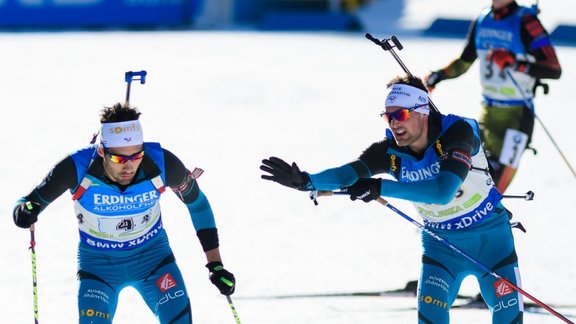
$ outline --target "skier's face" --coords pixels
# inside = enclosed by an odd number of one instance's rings
[[[390,130],[392,131],[395,140],[398,146],[410,146],[411,149],[417,152],[421,152],[425,147],[427,143],[427,122],[428,120],[427,115],[421,114],[417,112],[411,111],[408,119],[400,121],[394,117],[394,114],[405,108],[394,106],[386,107],[386,114],[392,118],[388,118]]]
[[[106,176],[116,183],[123,185],[127,185],[131,183],[141,162],[144,155],[143,146],[141,145],[135,145],[133,146],[110,148],[98,148],[98,153],[103,159],[104,169]]]
[[[492,7],[495,9],[499,9],[504,7],[513,2],[515,0],[492,0]]]

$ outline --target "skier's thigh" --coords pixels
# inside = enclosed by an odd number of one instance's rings
[[[418,290],[418,309],[419,323],[433,323],[438,324],[450,322],[449,311],[456,296],[462,279],[460,275],[454,278],[452,273],[448,271],[447,267],[438,261],[426,256],[423,260],[422,270]]]
[[[134,286],[142,295],[147,304],[161,323],[187,323],[192,323],[192,318],[190,302],[184,280],[178,267],[174,261],[163,266],[151,275],[143,282]]]
[[[79,323],[84,324],[105,324],[112,323],[117,304],[117,294],[111,287],[99,281],[91,279],[84,279],[80,281],[78,293],[78,301]]]

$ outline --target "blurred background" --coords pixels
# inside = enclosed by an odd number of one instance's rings
[[[119,29],[146,30],[226,30],[301,31],[352,31],[381,32],[454,37],[464,37],[471,18],[477,15],[481,8],[491,3],[487,0],[468,0],[464,2],[449,0],[0,0],[0,30],[9,31],[115,30]],[[537,1],[518,1],[525,5],[538,5],[543,14],[541,20],[557,43],[573,43],[576,39],[576,18],[570,14],[571,10],[556,10],[563,7],[568,8],[570,0]]]

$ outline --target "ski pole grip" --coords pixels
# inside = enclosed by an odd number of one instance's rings
[[[144,84],[147,73],[145,70],[140,70],[142,71],[131,71],[125,72],[125,82],[130,83],[134,80],[139,80],[141,84]],[[140,78],[135,78],[138,77]]]
[[[349,195],[349,193],[345,190],[341,190],[339,191],[318,191],[317,194],[318,197],[325,196],[344,195]],[[376,199],[376,201],[385,206],[388,205],[388,201],[385,199],[381,197],[380,197]]]
[[[317,194],[318,197],[325,196],[334,196],[335,194],[335,192],[331,191],[318,191]]]
[[[381,197],[380,197],[376,199],[377,202],[384,206],[387,206],[388,205],[388,201],[385,199]]]

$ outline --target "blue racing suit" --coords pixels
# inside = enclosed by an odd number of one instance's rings
[[[169,244],[167,235],[163,227],[159,199],[166,186],[170,187],[187,206],[204,251],[208,251],[218,247],[218,236],[213,214],[207,199],[199,188],[194,174],[188,171],[177,157],[156,143],[143,143],[145,154],[132,183],[123,186],[109,180],[104,174],[102,157],[97,154],[97,146],[91,146],[75,152],[57,164],[44,181],[24,199],[40,203],[43,209],[67,189],[72,193],[79,227],[80,239],[78,250],[78,310],[80,323],[112,323],[116,309],[120,291],[125,287],[130,286],[136,289],[161,323],[192,323],[191,308],[185,284]]]
[[[333,190],[353,185],[359,178],[368,178],[380,173],[387,173],[398,181],[382,179],[381,196],[411,200],[427,227],[458,248],[515,285],[520,285],[517,257],[507,213],[501,202],[502,196],[495,188],[488,169],[488,163],[481,149],[477,122],[452,115],[442,115],[432,112],[429,117],[428,148],[420,155],[405,147],[397,146],[390,131],[387,131],[387,138],[369,147],[356,161],[315,174],[310,174],[311,184],[316,190]],[[424,232],[421,237],[423,248],[421,276],[418,291],[418,318],[420,323],[449,323],[449,310],[456,297],[462,281],[468,275],[476,276],[483,296],[492,314],[494,323],[521,323],[523,311],[522,296],[508,285],[483,271],[475,264]]]

